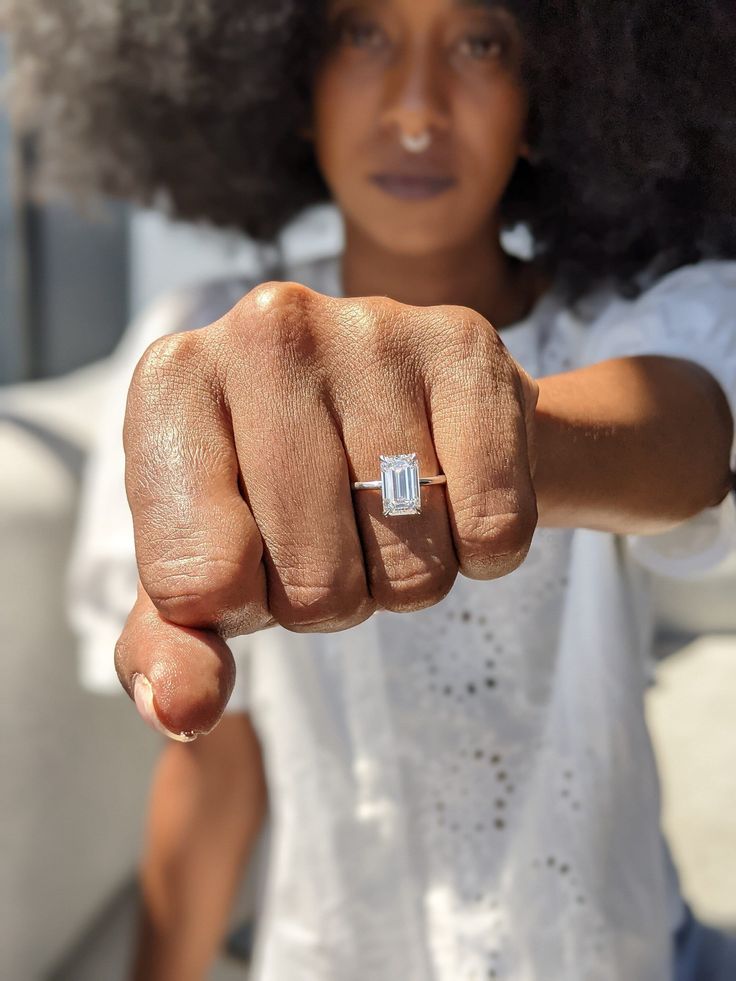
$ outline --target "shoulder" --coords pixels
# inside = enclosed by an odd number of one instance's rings
[[[711,259],[680,267],[670,272],[653,282],[641,296],[642,300],[682,293],[702,296],[706,299],[712,298],[713,294],[721,290],[728,291],[732,300],[736,286],[736,259]]]
[[[681,267],[665,275],[649,286],[632,304],[632,311],[641,316],[658,314],[674,326],[690,326],[696,334],[704,325],[725,320],[733,321],[736,314],[736,260],[705,260],[698,263]]]
[[[165,335],[201,328],[217,320],[230,310],[244,295],[260,284],[272,280],[286,280],[301,283],[319,292],[337,296],[339,290],[339,257],[332,255],[297,263],[266,265],[252,275],[215,279],[167,292],[145,307],[133,321],[126,335],[124,345],[141,351],[156,339]]]
[[[634,300],[610,293],[598,296],[598,307],[590,321],[586,360],[593,361],[613,357],[661,352],[686,357],[706,345],[713,344],[736,358],[736,260],[708,260],[673,270],[650,284]]]

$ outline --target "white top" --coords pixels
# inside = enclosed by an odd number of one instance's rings
[[[538,530],[524,565],[507,577],[488,583],[459,577],[448,597],[431,609],[409,614],[380,613],[359,627],[337,634],[294,634],[278,628],[232,643],[241,668],[232,708],[249,707],[262,739],[269,778],[273,830],[264,909],[252,976],[258,981],[447,981],[496,978],[511,981],[671,981],[671,936],[683,912],[676,879],[660,836],[658,782],[642,705],[650,673],[651,622],[645,566],[687,577],[719,561],[736,541],[735,501],[729,500],[662,536],[627,538],[585,530]],[[633,302],[599,289],[572,311],[554,291],[543,298],[528,318],[501,333],[512,355],[535,377],[618,356],[656,352],[696,360],[715,374],[736,410],[736,262],[708,262],[674,271]],[[247,286],[240,280],[168,297],[134,326],[120,351],[120,382],[92,465],[72,573],[72,616],[82,638],[82,677],[97,689],[113,687],[112,647],[134,596],[135,573],[130,522],[123,492],[120,432],[124,395],[134,362],[148,342],[165,332],[203,326],[234,304]],[[337,261],[327,260],[289,271],[290,276],[332,296],[340,293]]]

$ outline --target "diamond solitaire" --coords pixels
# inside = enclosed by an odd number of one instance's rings
[[[381,484],[383,509],[384,516],[395,516],[421,513],[421,507],[418,458],[416,453],[392,456],[380,455]]]
[[[427,485],[446,484],[446,476],[442,474],[430,477],[419,477],[418,455],[415,453],[400,455],[379,455],[381,475],[381,480],[357,481],[352,483],[353,490],[382,490],[383,516],[417,515],[421,513],[420,487]]]

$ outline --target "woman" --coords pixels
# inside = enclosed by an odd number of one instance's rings
[[[81,24],[45,19],[43,37],[33,35],[28,5],[18,11],[17,106],[42,118],[48,181],[150,201],[163,189],[175,214],[235,226],[268,240],[304,205],[331,197],[345,217],[346,243],[341,259],[273,273],[333,297],[390,297],[407,305],[406,324],[441,343],[450,305],[469,308],[492,324],[503,342],[518,412],[539,442],[539,460],[529,462],[542,528],[494,583],[459,579],[443,602],[431,608],[413,579],[385,571],[409,561],[358,492],[356,510],[369,583],[347,633],[266,632],[254,635],[250,702],[265,755],[275,834],[255,976],[266,978],[625,978],[706,977],[704,963],[691,960],[699,930],[688,919],[658,832],[656,783],[642,715],[644,611],[641,564],[666,550],[662,541],[619,537],[684,521],[725,495],[736,375],[731,311],[736,291],[736,254],[735,150],[728,80],[735,27],[725,5],[563,5],[337,0],[323,4],[169,4],[152,12],[123,4],[85,9]],[[118,672],[143,713],[176,733],[210,728],[233,682],[221,660],[214,696],[205,706],[174,653],[184,627],[213,625],[183,617],[160,588],[165,566],[156,537],[138,527],[138,564],[144,586],[119,648]],[[216,322],[193,341],[204,373],[235,328],[290,303],[312,304],[347,344],[346,318],[391,318],[379,299],[345,308],[302,293],[257,292],[237,303],[250,284],[227,283],[179,301],[176,314],[142,328],[140,340]],[[314,582],[287,582],[271,514],[241,464],[241,480],[265,543],[264,573],[274,620],[295,630],[320,618]],[[141,522],[141,488],[152,483],[141,430],[158,438],[171,419],[141,407],[152,394],[148,357],[131,392],[128,494]],[[449,590],[457,567],[446,531],[411,542],[443,570],[430,602]],[[535,242],[532,262],[513,259],[502,248],[500,231],[525,221]],[[154,637],[184,683],[173,686],[139,665]],[[188,406],[196,370],[183,382],[167,353],[159,366],[181,406]],[[586,444],[585,464],[544,423],[551,417]],[[261,409],[266,433],[280,403],[267,383]],[[721,947],[719,976],[734,969]]]

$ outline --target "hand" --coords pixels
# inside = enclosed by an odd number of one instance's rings
[[[473,579],[492,579],[514,570],[527,554],[537,517],[533,480],[536,383],[516,364],[487,320],[462,307],[411,308],[386,299],[332,299],[293,284],[271,283],[253,290],[225,317],[203,330],[165,337],[150,347],[137,367],[130,390],[125,428],[126,486],[133,515],[140,582],[139,597],[115,652],[123,687],[171,733],[207,732],[218,720],[232,688],[234,667],[223,637],[251,633],[278,622],[291,631],[337,631],[359,624],[379,608],[401,612],[432,606],[449,593],[458,571]],[[351,482],[379,477],[379,454],[418,453],[421,475],[446,474],[448,484],[422,488],[422,515],[383,518],[380,491],[351,491]]]

